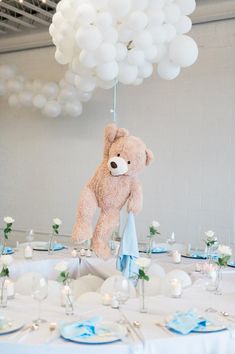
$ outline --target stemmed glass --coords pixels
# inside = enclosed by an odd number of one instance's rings
[[[125,279],[127,278],[121,276],[117,276],[114,281],[114,295],[120,304],[123,304],[129,299],[130,295],[130,285],[128,279]]]
[[[47,321],[41,318],[41,309],[42,301],[43,301],[47,298],[48,294],[48,283],[47,279],[41,276],[39,277],[34,277],[32,280],[32,296],[37,302],[38,300],[38,316],[36,320],[34,322],[38,324],[43,322],[47,322]]]
[[[169,244],[171,249],[171,251],[173,247],[172,247],[176,242],[175,238],[175,234],[173,231],[170,237],[170,238],[167,239],[167,244]]]

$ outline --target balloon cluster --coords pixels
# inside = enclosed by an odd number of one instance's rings
[[[97,87],[108,89],[112,87],[118,82],[123,84],[140,85],[144,80],[152,75],[155,64],[159,77],[170,81],[178,76],[182,68],[188,67],[196,61],[198,54],[198,47],[194,40],[185,34],[191,30],[192,23],[188,15],[194,11],[196,6],[195,0],[61,0],[58,4],[49,31],[56,47],[55,58],[59,63],[64,65],[68,64],[71,77],[71,83],[84,93],[90,93]]]
[[[67,71],[63,79],[59,83],[53,82],[43,82],[39,80],[27,80],[24,76],[17,74],[16,67],[9,65],[0,65],[0,97],[3,96],[7,97],[9,105],[13,107],[33,107],[42,111],[43,114],[50,117],[56,117],[62,114],[74,117],[79,116],[82,112],[82,102],[86,102],[90,99],[92,94],[88,92],[81,92],[78,88],[73,85],[75,75],[71,71]]]

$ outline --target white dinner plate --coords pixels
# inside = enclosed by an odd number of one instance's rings
[[[201,326],[197,329],[196,329],[191,332],[200,333],[206,333],[217,332],[222,331],[227,329],[227,327],[221,324],[218,324],[208,323],[205,327]]]
[[[0,335],[7,334],[20,330],[24,325],[25,324],[21,321],[17,320],[13,320],[11,321],[6,321],[6,322],[3,327],[3,328],[0,329]]]
[[[127,331],[125,327],[117,323],[109,321],[102,322],[98,325],[97,323],[97,330],[99,333],[99,327],[102,328],[104,327],[109,329],[109,332],[101,333],[99,334],[101,335],[96,335],[85,337],[77,338],[75,337],[71,338],[67,337],[63,337],[62,332],[61,334],[62,338],[63,338],[70,341],[76,342],[82,344],[105,344],[112,343],[118,341],[122,338],[127,335]]]

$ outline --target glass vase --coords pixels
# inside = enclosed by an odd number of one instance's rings
[[[55,250],[54,246],[56,242],[56,237],[55,233],[52,233],[49,238],[48,247],[48,254],[52,255],[53,253],[54,255],[54,250]]]
[[[212,263],[212,249],[213,247],[209,245],[207,246],[206,246],[205,250],[205,254],[207,261],[207,263]]]
[[[8,295],[7,294],[7,288],[6,277],[1,277],[0,280],[0,308],[8,307],[7,306],[7,299]]]
[[[149,236],[148,237],[148,242],[147,251],[147,255],[150,259],[152,256],[153,242],[154,241],[153,237]]]
[[[144,279],[140,279],[139,282],[139,290],[140,306],[140,312],[143,313],[147,313],[146,301],[145,290],[145,281]]]
[[[6,240],[3,234],[0,238],[0,255],[3,255],[4,254],[4,250],[6,245]]]
[[[64,285],[64,293],[65,311],[66,315],[70,316],[73,315],[74,315],[74,301],[71,287],[68,285]]]
[[[215,289],[215,293],[213,294],[218,295],[222,295],[221,284],[222,279],[222,275],[223,267],[221,266],[220,265],[217,269],[216,276]]]

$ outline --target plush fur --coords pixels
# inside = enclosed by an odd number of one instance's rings
[[[138,138],[130,135],[127,130],[123,128],[119,128],[114,124],[109,124],[105,130],[105,137],[103,161],[92,178],[82,190],[77,211],[76,223],[73,230],[73,240],[79,243],[92,238],[92,248],[98,256],[107,259],[110,255],[110,251],[108,243],[111,234],[119,223],[119,215],[120,211],[127,201],[127,208],[128,212],[139,213],[142,208],[142,192],[140,183],[137,178],[137,174],[147,165],[149,165],[153,158],[152,152],[146,148],[145,144]],[[92,229],[92,218],[98,206],[101,210],[100,215],[94,231]]]

